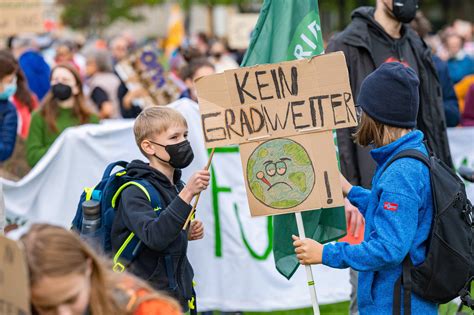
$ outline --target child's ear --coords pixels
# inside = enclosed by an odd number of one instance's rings
[[[147,154],[150,155],[156,154],[155,153],[153,146],[151,142],[147,140],[143,140],[140,145],[142,150]]]

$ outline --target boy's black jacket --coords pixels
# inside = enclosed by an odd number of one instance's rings
[[[177,185],[172,184],[166,176],[142,161],[134,160],[127,167],[127,176],[148,180],[160,194],[163,208],[159,216],[156,215],[144,192],[136,186],[129,186],[121,193],[111,233],[112,249],[114,254],[118,251],[132,230],[145,246],[142,247],[138,256],[127,270],[145,280],[157,290],[167,291],[177,298],[184,309],[188,308],[187,300],[192,297],[192,288],[193,270],[186,256],[188,242],[187,231],[182,229],[192,207],[182,200],[178,195],[185,185],[181,180],[181,170],[175,170],[174,181]],[[172,260],[172,272],[174,279],[169,279],[170,270],[166,270],[165,259]],[[176,284],[175,289],[171,288]]]

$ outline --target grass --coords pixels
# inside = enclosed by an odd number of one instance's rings
[[[345,302],[332,304],[320,305],[320,311],[321,315],[349,315],[349,301]],[[284,311],[262,312],[244,312],[243,315],[313,315],[312,308],[307,308],[303,309],[289,310]],[[455,303],[448,303],[439,306],[438,315],[456,315],[458,307]],[[474,310],[469,310],[465,306],[459,314],[468,315],[474,315]],[[474,296],[474,281],[471,284],[471,296]],[[213,315],[219,315],[221,312],[213,312]]]
[[[344,315],[348,314],[349,302],[343,302],[341,303],[322,305],[320,306],[320,310],[321,314],[328,315],[340,315],[344,314]],[[244,315],[313,315],[312,308],[305,308],[307,309],[291,310],[286,311],[264,312],[244,312]]]
[[[346,315],[350,313],[348,311],[349,307],[349,302],[342,302],[340,303],[324,305],[321,305],[320,308],[321,315]],[[306,309],[289,310],[285,311],[263,312],[244,312],[243,315],[313,315],[312,308],[304,308]],[[439,315],[455,315],[457,311],[457,305],[453,303],[450,303],[439,306]],[[464,314],[470,315],[474,315],[474,311],[468,310],[465,307],[463,310]],[[217,315],[220,313],[215,311],[213,315]]]

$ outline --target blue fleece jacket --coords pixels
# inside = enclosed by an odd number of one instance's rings
[[[0,100],[0,161],[4,161],[11,157],[16,143],[17,131],[17,127],[18,121],[17,112],[15,107],[10,101],[6,100]]]
[[[400,159],[396,161],[381,174],[385,164],[395,155],[404,149],[416,149],[426,154],[426,150],[423,144],[423,133],[419,131],[413,131],[388,145],[372,150],[371,154],[378,166],[372,182],[372,191],[354,185],[347,197],[361,212],[365,218],[365,239],[360,245],[351,245],[347,243],[328,244],[324,246],[323,255],[323,264],[336,268],[352,268],[359,271],[358,301],[360,314],[392,314],[394,284],[401,274],[402,270],[402,262],[405,256],[409,253],[415,267],[425,261],[427,241],[431,225],[433,210],[432,198],[428,168],[420,161],[409,158]],[[437,305],[429,302],[412,293],[412,314],[437,314]]]

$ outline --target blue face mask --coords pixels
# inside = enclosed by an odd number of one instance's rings
[[[7,100],[16,93],[17,87],[16,83],[9,83],[11,84],[4,85],[4,88],[2,92],[0,92],[0,100]]]

